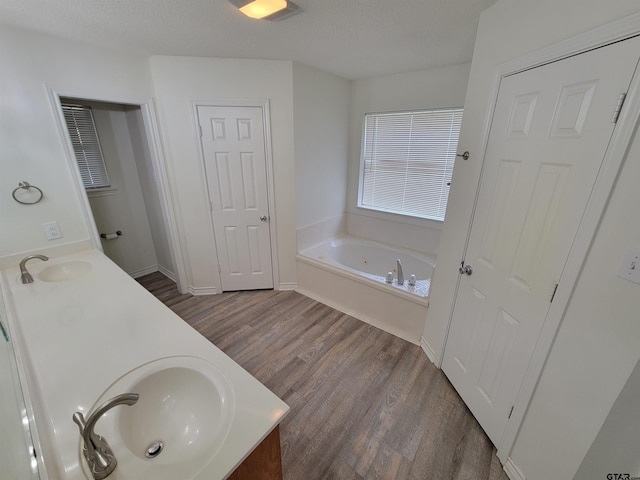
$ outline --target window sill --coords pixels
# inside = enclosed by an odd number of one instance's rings
[[[105,189],[87,190],[86,192],[88,197],[90,198],[116,195],[118,190],[117,188],[103,188]]]
[[[373,215],[378,214],[395,217],[396,219],[400,219],[405,221],[409,221],[409,223],[420,223],[425,222],[430,223],[432,222],[435,226],[440,227],[443,225],[444,221],[442,220],[405,213],[362,205],[357,205],[357,209],[361,210],[363,214]]]

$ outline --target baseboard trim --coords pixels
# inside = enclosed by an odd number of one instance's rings
[[[158,271],[171,280],[175,283],[176,281],[176,277],[174,273],[170,271],[162,265],[158,265]]]
[[[129,273],[130,276],[135,279],[136,278],[159,271],[159,267],[156,263],[156,265],[149,266]]]
[[[420,345],[422,349],[431,362],[437,366],[436,362],[437,360],[437,356],[435,352],[423,336],[420,339]]]
[[[189,286],[188,289],[188,293],[195,296],[208,295],[214,295],[218,293],[216,287],[197,287]]]
[[[526,480],[525,476],[517,466],[516,466],[511,457],[508,457],[507,460],[503,466],[504,471],[510,480]]]
[[[280,291],[292,291],[297,289],[298,288],[298,284],[294,282],[285,282],[279,284],[278,289]]]

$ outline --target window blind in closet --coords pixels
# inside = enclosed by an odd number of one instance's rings
[[[76,159],[85,189],[89,190],[93,189],[109,187],[110,184],[101,149],[99,140],[92,113],[91,108],[80,105],[62,104],[62,109],[73,147]]]

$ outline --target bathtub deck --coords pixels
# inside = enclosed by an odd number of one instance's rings
[[[179,294],[171,281],[157,272],[138,280],[167,305],[290,405],[291,411],[281,426],[281,436],[284,476],[286,480],[360,480],[378,478],[405,480],[507,480],[489,440],[442,373],[431,364],[419,347],[294,292],[257,291],[195,297]]]

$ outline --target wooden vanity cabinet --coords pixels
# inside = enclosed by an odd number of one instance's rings
[[[279,426],[276,427],[252,452],[238,467],[228,478],[228,480],[282,480],[283,476],[282,470]]]

